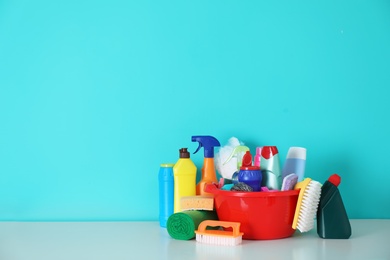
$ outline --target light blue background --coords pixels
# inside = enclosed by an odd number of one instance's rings
[[[289,146],[303,146],[308,149],[306,175],[323,183],[333,172],[342,175],[340,190],[350,218],[390,218],[389,126],[390,96],[390,2],[385,0],[309,1],[191,1],[187,0],[173,1],[20,1],[2,0],[0,8],[0,220],[158,220],[158,172],[160,163],[177,161],[179,147],[188,147],[192,153],[198,145],[191,143],[191,135],[213,135],[224,145],[231,136],[238,137],[254,150],[256,146],[277,145],[283,163]],[[200,169],[202,163],[202,152],[191,156]]]

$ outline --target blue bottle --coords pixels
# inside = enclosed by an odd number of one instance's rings
[[[261,175],[260,167],[256,166],[242,166],[238,174],[238,178],[239,182],[242,182],[252,187],[253,191],[260,191],[261,189],[262,173]]]
[[[168,219],[174,212],[174,187],[173,168],[174,164],[166,163],[160,165],[159,176],[159,221],[161,227],[165,227]]]
[[[290,147],[286,158],[282,172],[282,176],[283,178],[292,173],[295,173],[298,177],[298,182],[299,182],[303,181],[304,177],[306,161],[306,149],[302,147]]]
[[[242,161],[242,165],[239,172],[237,177],[239,182],[242,182],[252,187],[253,191],[260,191],[261,189],[262,175],[260,169],[260,167],[256,166],[252,166],[252,157],[250,151],[247,151],[243,157]]]

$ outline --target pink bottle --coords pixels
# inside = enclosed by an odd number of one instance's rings
[[[261,152],[263,147],[257,147],[256,149],[256,153],[254,159],[254,166],[256,166],[260,167],[261,161]]]

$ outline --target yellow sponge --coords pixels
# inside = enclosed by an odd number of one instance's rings
[[[198,195],[196,196],[186,196],[181,198],[181,209],[182,211],[187,210],[210,210],[210,211],[214,210],[214,197],[212,196]]]

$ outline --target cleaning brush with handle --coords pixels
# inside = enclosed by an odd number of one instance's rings
[[[215,220],[204,220],[199,224],[197,232],[195,230],[196,236],[196,241],[202,243],[217,245],[222,245],[235,246],[242,243],[242,237],[243,233],[240,230],[240,223],[238,222],[221,221]],[[224,230],[213,230],[205,229],[208,227],[215,227],[232,228],[232,231]]]
[[[292,226],[293,229],[298,229],[301,233],[306,232],[311,230],[314,226],[314,219],[316,215],[319,202],[321,194],[321,189],[322,185],[318,182],[313,180],[310,178],[306,178],[302,181],[297,183],[294,188],[296,190],[300,190]]]

